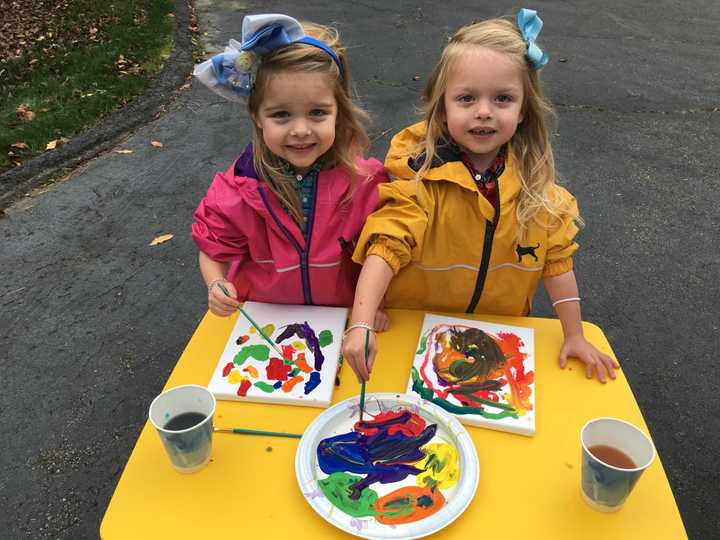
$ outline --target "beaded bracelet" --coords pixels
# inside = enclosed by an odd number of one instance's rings
[[[574,301],[578,302],[582,301],[580,297],[567,297],[569,298],[565,298],[557,300],[552,303],[553,308],[557,305],[561,303],[569,302]]]
[[[361,322],[357,323],[355,323],[351,325],[347,328],[343,334],[343,340],[348,334],[348,333],[354,329],[359,328],[363,328],[372,332],[375,333],[375,330],[373,326],[367,323]]]

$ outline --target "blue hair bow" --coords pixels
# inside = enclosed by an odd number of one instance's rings
[[[517,25],[524,40],[527,46],[527,51],[526,55],[531,66],[535,70],[539,69],[548,63],[549,59],[548,55],[537,46],[535,42],[542,28],[543,23],[535,10],[521,8],[517,15]]]
[[[232,39],[223,53],[218,54],[196,66],[193,73],[203,84],[226,99],[243,102],[251,95],[257,70],[263,56],[272,51],[296,43],[307,44],[321,49],[329,55],[339,68],[340,76],[344,77],[342,65],[335,51],[322,41],[306,36],[299,22],[288,16],[276,14],[263,14],[261,15],[247,15],[243,21],[242,33],[243,37],[242,44]]]

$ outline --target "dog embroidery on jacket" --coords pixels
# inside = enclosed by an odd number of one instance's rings
[[[536,254],[535,255],[535,250],[540,247],[540,243],[538,243],[534,246],[521,246],[519,243],[516,248],[516,252],[518,256],[518,262],[522,262],[522,257],[526,255],[530,255],[534,258],[536,262],[539,260]]]

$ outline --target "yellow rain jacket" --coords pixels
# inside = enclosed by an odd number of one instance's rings
[[[379,255],[391,266],[395,275],[386,293],[386,306],[391,307],[455,312],[482,313],[521,316],[529,314],[535,292],[541,277],[563,274],[573,269],[572,256],[579,246],[572,240],[578,231],[573,218],[578,215],[576,200],[563,188],[556,185],[557,194],[567,211],[562,221],[554,220],[549,230],[534,221],[529,224],[525,241],[518,243],[517,203],[521,187],[516,167],[508,152],[504,171],[498,179],[499,211],[480,193],[470,172],[454,150],[445,146],[422,181],[414,181],[416,165],[411,156],[416,144],[425,135],[425,122],[405,128],[393,138],[385,163],[393,182],[379,185],[380,197],[379,208],[367,219],[353,257],[360,264],[369,255]]]

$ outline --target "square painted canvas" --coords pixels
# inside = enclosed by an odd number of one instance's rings
[[[535,434],[535,402],[534,333],[532,328],[516,327],[430,314],[426,314],[414,360],[407,392],[416,394],[456,415],[462,423],[531,436]]]
[[[313,306],[269,304],[254,302],[245,302],[243,308],[283,352],[283,359],[261,335],[244,315],[240,313],[208,386],[209,390],[219,399],[326,407],[330,405],[340,355],[341,339],[347,317],[347,308]]]

